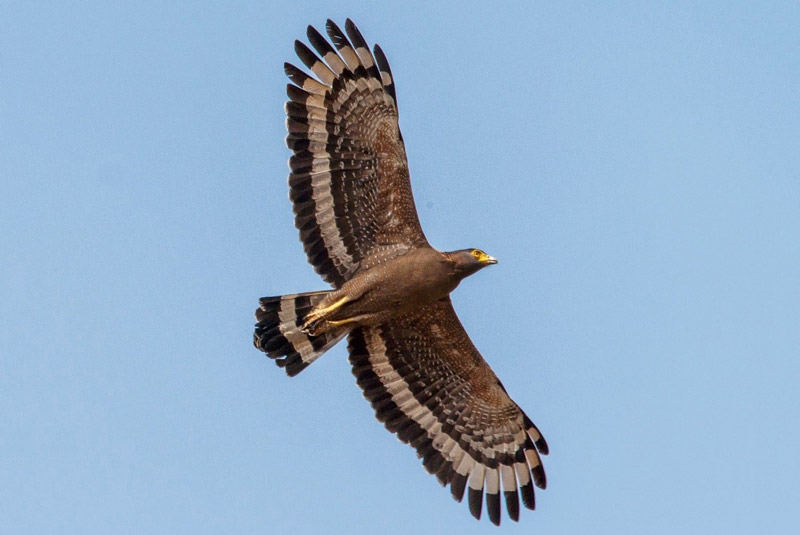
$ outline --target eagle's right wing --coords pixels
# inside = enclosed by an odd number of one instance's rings
[[[405,150],[398,124],[397,106],[393,80],[388,62],[377,44],[372,55],[357,27],[348,19],[346,23],[347,36],[329,19],[326,26],[328,35],[338,51],[312,27],[308,27],[308,38],[318,55],[298,40],[294,44],[299,57],[317,78],[312,77],[290,64],[285,64],[286,73],[293,83],[286,86],[290,100],[286,104],[288,136],[287,144],[294,153],[290,160],[290,197],[294,205],[295,221],[309,261],[326,281],[338,288],[360,268],[398,255],[427,243],[418,219],[412,194]]]

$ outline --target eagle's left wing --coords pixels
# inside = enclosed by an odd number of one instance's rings
[[[450,300],[446,298],[382,325],[359,328],[350,333],[348,347],[354,375],[376,412],[377,418],[403,441],[415,448],[426,469],[435,475],[444,486],[449,484],[455,500],[461,501],[467,485],[470,511],[476,518],[480,517],[485,488],[487,509],[492,523],[500,524],[500,490],[504,494],[509,516],[516,521],[519,515],[519,492],[525,506],[531,510],[535,507],[533,485],[545,489],[546,479],[540,456],[548,452],[547,444],[538,429],[510,397],[471,341],[456,315]]]

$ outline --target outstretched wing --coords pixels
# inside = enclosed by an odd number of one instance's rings
[[[455,499],[461,502],[467,485],[470,511],[476,518],[480,518],[484,489],[490,521],[500,523],[500,490],[504,494],[509,516],[516,521],[519,515],[519,493],[524,505],[531,510],[535,507],[533,484],[544,489],[547,481],[539,454],[547,454],[548,447],[539,430],[508,395],[500,382],[472,343],[456,315],[448,298],[382,325],[357,329],[349,335],[350,358],[357,381],[375,410],[377,418],[403,441],[414,447],[428,472],[435,474],[443,485],[449,485]]]
[[[297,55],[316,77],[312,77],[287,62],[284,69],[293,83],[287,85],[287,144],[294,153],[290,159],[290,198],[294,205],[295,221],[309,261],[326,281],[339,288],[372,255],[376,261],[392,257],[427,243],[419,223],[412,195],[405,150],[398,124],[398,117],[393,78],[384,54],[376,44],[373,56],[356,26],[348,19],[346,25],[347,37],[332,20],[327,20],[327,32],[336,49],[312,27],[308,27],[308,38],[318,55],[298,40],[294,43]]]

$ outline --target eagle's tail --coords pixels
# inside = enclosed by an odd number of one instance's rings
[[[254,334],[254,346],[276,360],[277,366],[284,367],[288,376],[295,376],[345,336],[351,329],[345,328],[328,331],[318,335],[311,335],[303,331],[306,316],[330,291],[320,291],[271,297],[260,298],[260,306],[255,313],[257,322]]]

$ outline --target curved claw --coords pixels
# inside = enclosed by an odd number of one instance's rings
[[[348,296],[344,296],[329,306],[317,309],[315,308],[307,314],[304,324],[301,328],[301,332],[313,336],[321,334],[322,330],[322,322],[331,324],[335,326],[346,321],[341,322],[325,321],[325,317],[338,309],[343,305],[351,300]]]

